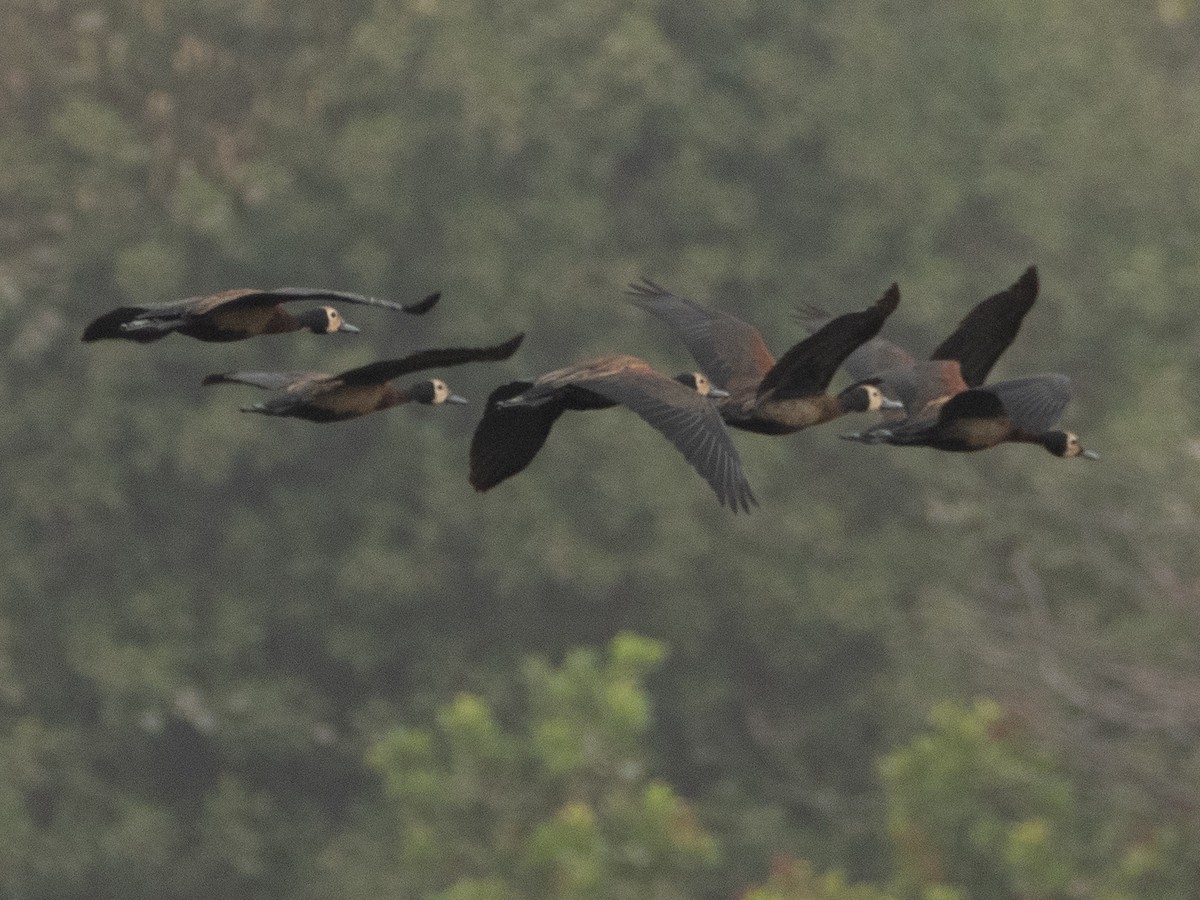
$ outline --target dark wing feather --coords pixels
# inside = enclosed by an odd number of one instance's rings
[[[868,309],[838,316],[785,353],[763,379],[758,390],[758,398],[786,399],[823,394],[837,369],[852,351],[875,336],[899,303],[899,288],[894,282],[881,298]]]
[[[141,332],[126,331],[122,329],[122,325],[139,318],[155,309],[142,306],[128,306],[115,309],[98,317],[87,325],[82,336],[82,341],[89,342],[107,338],[123,338],[145,343],[160,339],[170,332],[167,330],[157,330]]]
[[[421,300],[414,303],[401,305],[401,310],[406,313],[416,315],[422,315],[430,310],[437,304],[441,296],[441,291],[436,291],[429,294]]]
[[[270,290],[246,289],[236,289],[186,301],[192,314],[202,315],[219,308],[241,308],[271,306],[280,303],[304,300],[375,306],[412,314],[421,314],[432,308],[440,297],[440,292],[432,294],[417,303],[404,305],[381,299],[343,291],[300,287],[284,287]]]
[[[1005,407],[997,395],[984,388],[974,388],[955,395],[942,406],[936,423],[912,423],[912,427],[904,427],[896,429],[896,434],[910,430],[916,431],[926,428],[937,428],[959,420],[979,418],[987,419],[1000,418],[1006,415]]]
[[[876,377],[889,370],[902,370],[913,365],[915,360],[911,353],[885,338],[875,337],[851,351],[841,366],[853,380],[857,382]],[[811,335],[835,318],[825,310],[815,305],[805,305],[798,310],[799,317]]]
[[[1071,386],[1069,377],[1059,374],[1043,374],[989,384],[981,389],[997,397],[1009,417],[1016,426],[1033,434],[1040,434],[1055,427],[1071,398]]]
[[[980,302],[964,317],[955,330],[930,356],[935,360],[956,360],[960,363],[963,380],[972,388],[983,384],[988,374],[1000,356],[1016,337],[1024,317],[1032,307],[1038,295],[1039,285],[1037,269],[1031,265],[1012,286]]]
[[[380,361],[339,373],[335,378],[344,385],[355,386],[381,384],[405,374],[436,367],[446,367],[481,361],[500,361],[510,358],[521,344],[524,334],[520,333],[502,344],[480,348],[446,348],[425,350],[403,358]]]
[[[733,316],[710,308],[673,294],[647,279],[628,285],[627,291],[636,305],[665,322],[684,343],[704,373],[714,384],[733,393],[745,392],[752,393],[775,362],[758,329]]]
[[[212,374],[207,376],[202,380],[203,385],[234,383],[250,385],[271,391],[290,390],[321,380],[330,378],[328,374],[315,372],[230,372],[232,373]]]
[[[554,423],[564,411],[564,406],[553,399],[536,406],[497,407],[497,403],[517,396],[529,389],[531,381],[516,381],[498,387],[489,395],[484,413],[473,434],[469,456],[469,481],[477,491],[485,491],[524,470],[543,446]]]
[[[183,300],[147,308],[146,316],[154,318],[176,315],[185,316],[202,316],[219,309],[262,307],[273,306],[283,298],[275,297],[271,291],[248,288],[237,288],[206,295],[187,298]]]
[[[859,346],[844,361],[842,366],[852,379],[859,381],[876,376],[881,372],[891,369],[900,369],[913,364],[915,360],[910,353],[889,340],[876,337]]]
[[[587,388],[632,410],[667,438],[710,485],[721,503],[730,507],[735,512],[748,510],[757,503],[747,480],[737,451],[714,403],[681,383],[655,372],[631,371],[586,382]]]

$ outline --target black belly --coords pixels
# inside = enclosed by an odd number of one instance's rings
[[[360,417],[368,413],[360,411],[337,411],[318,406],[304,406],[288,414],[294,417],[305,419],[309,421],[321,423],[338,422]]]
[[[606,409],[619,405],[617,403],[591,390],[572,385],[562,389],[558,395],[558,399],[564,409],[575,411],[582,411]]]

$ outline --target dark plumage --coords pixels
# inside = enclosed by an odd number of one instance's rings
[[[413,314],[424,314],[436,304],[441,293],[435,293],[414,304],[404,305],[347,292],[306,288],[281,288],[273,290],[238,289],[157,305],[120,307],[96,318],[85,329],[82,340],[86,342],[109,338],[117,338],[146,343],[158,340],[175,331],[205,341],[234,341],[265,334],[289,332],[307,328],[315,333],[358,332],[357,328],[343,321],[338,310],[331,306],[321,306],[292,315],[282,304],[302,300],[328,301],[375,306]]]
[[[905,412],[884,414],[885,422],[871,427],[858,434],[858,439],[871,443],[876,430],[888,427],[888,423],[904,420],[911,422],[931,421],[936,418],[940,406],[957,393],[982,385],[1001,354],[1010,346],[1038,295],[1039,281],[1036,267],[1031,266],[1008,288],[981,301],[962,319],[956,328],[933,352],[928,361],[919,362],[906,350],[885,339],[876,337],[865,343],[848,356],[843,365],[851,377],[862,383],[876,383],[887,397],[902,402]],[[814,307],[807,307],[804,316],[813,331],[829,322],[828,313]]]
[[[683,375],[674,380],[656,371],[640,358],[624,355],[605,356],[539,376],[536,380],[512,382],[493,390],[472,440],[470,452],[470,482],[478,491],[486,491],[527,467],[544,443],[556,419],[567,410],[596,410],[624,404],[670,440],[714,490],[720,502],[736,512],[756,503],[736,451],[711,397],[725,395],[700,374]]]
[[[497,361],[509,358],[519,346],[525,335],[518,334],[505,343],[491,347],[434,349],[419,352],[404,358],[380,361],[332,375],[314,372],[285,373],[271,372],[240,372],[210,375],[203,379],[203,384],[236,383],[246,384],[283,393],[264,402],[243,407],[243,411],[305,419],[316,422],[342,421],[410,402],[430,404],[465,403],[464,399],[451,393],[445,382],[438,379],[423,381],[404,389],[398,389],[387,382],[402,375],[430,368],[455,366],[478,361]]]
[[[666,322],[677,333],[711,381],[731,395],[717,404],[723,419],[731,427],[771,435],[786,434],[830,420],[850,411],[871,411],[892,406],[875,384],[861,382],[834,396],[825,393],[837,368],[853,350],[876,335],[900,301],[898,287],[893,283],[880,300],[865,310],[837,316],[775,360],[757,329],[735,317],[671,293],[645,279],[628,287],[635,304]]]
[[[973,452],[993,447],[1004,442],[1037,443],[1058,457],[1098,459],[1100,454],[1083,448],[1075,433],[1054,429],[1071,396],[1070,380],[1062,374],[1045,374],[1004,381],[963,391],[948,399],[933,420],[904,423],[895,427],[877,430],[877,441],[900,446],[925,446],[952,452]]]

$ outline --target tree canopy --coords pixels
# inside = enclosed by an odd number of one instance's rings
[[[729,897],[766,898],[1192,897],[1199,882],[1200,560],[1198,361],[1200,74],[1194,64],[1200,26],[1190,3],[763,3],[309,2],[196,0],[18,0],[0,14],[0,442],[0,508],[0,893],[13,897]],[[1076,464],[1023,445],[966,455],[838,442],[841,421],[784,438],[736,436],[760,509],[734,518],[659,437],[624,409],[565,417],[528,471],[481,496],[466,483],[466,445],[491,387],[605,352],[634,352],[670,374],[695,366],[681,345],[620,293],[640,275],[754,323],[777,354],[804,336],[797,308],[862,309],[895,280],[903,298],[884,335],[926,356],[975,302],[1011,283],[1033,263],[1043,291],[994,378],[1060,371],[1075,385],[1065,423],[1105,458]],[[407,303],[441,289],[442,303],[421,319],[362,308],[355,336],[282,335],[240,342],[79,343],[84,324],[107,310],[234,287],[325,286]],[[512,360],[445,373],[471,407],[406,407],[335,426],[241,415],[242,389],[201,387],[204,374],[248,369],[338,371],[432,346],[480,346],[528,332]]]

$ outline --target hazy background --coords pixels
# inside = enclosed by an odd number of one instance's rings
[[[1200,633],[1198,362],[1200,358],[1200,18],[1190,2],[836,2],[440,0],[325,3],[314,0],[16,0],[0,10],[0,725],[0,892],[7,897],[873,898],[1200,897]],[[884,334],[926,355],[979,299],[1010,285],[1032,263],[1043,292],[994,378],[1057,370],[1072,376],[1076,396],[1063,419],[1103,461],[1062,461],[1028,445],[964,456],[845,444],[835,434],[868,423],[860,416],[785,438],[735,436],[761,508],[733,517],[663,439],[625,410],[566,417],[526,473],[481,496],[465,480],[468,439],[491,386],[605,351],[635,352],[669,373],[693,367],[682,345],[620,294],[640,274],[756,323],[778,353],[803,336],[797,306],[860,309],[898,280],[904,298]],[[521,329],[529,335],[513,360],[443,373],[471,407],[409,407],[335,426],[240,415],[252,389],[200,387],[202,375],[239,368],[336,370],[424,347],[492,344]],[[409,302],[440,288],[443,303],[423,318],[343,308],[359,336],[295,334],[218,346],[175,336],[153,345],[79,343],[84,324],[109,308],[244,286],[334,287]]]

